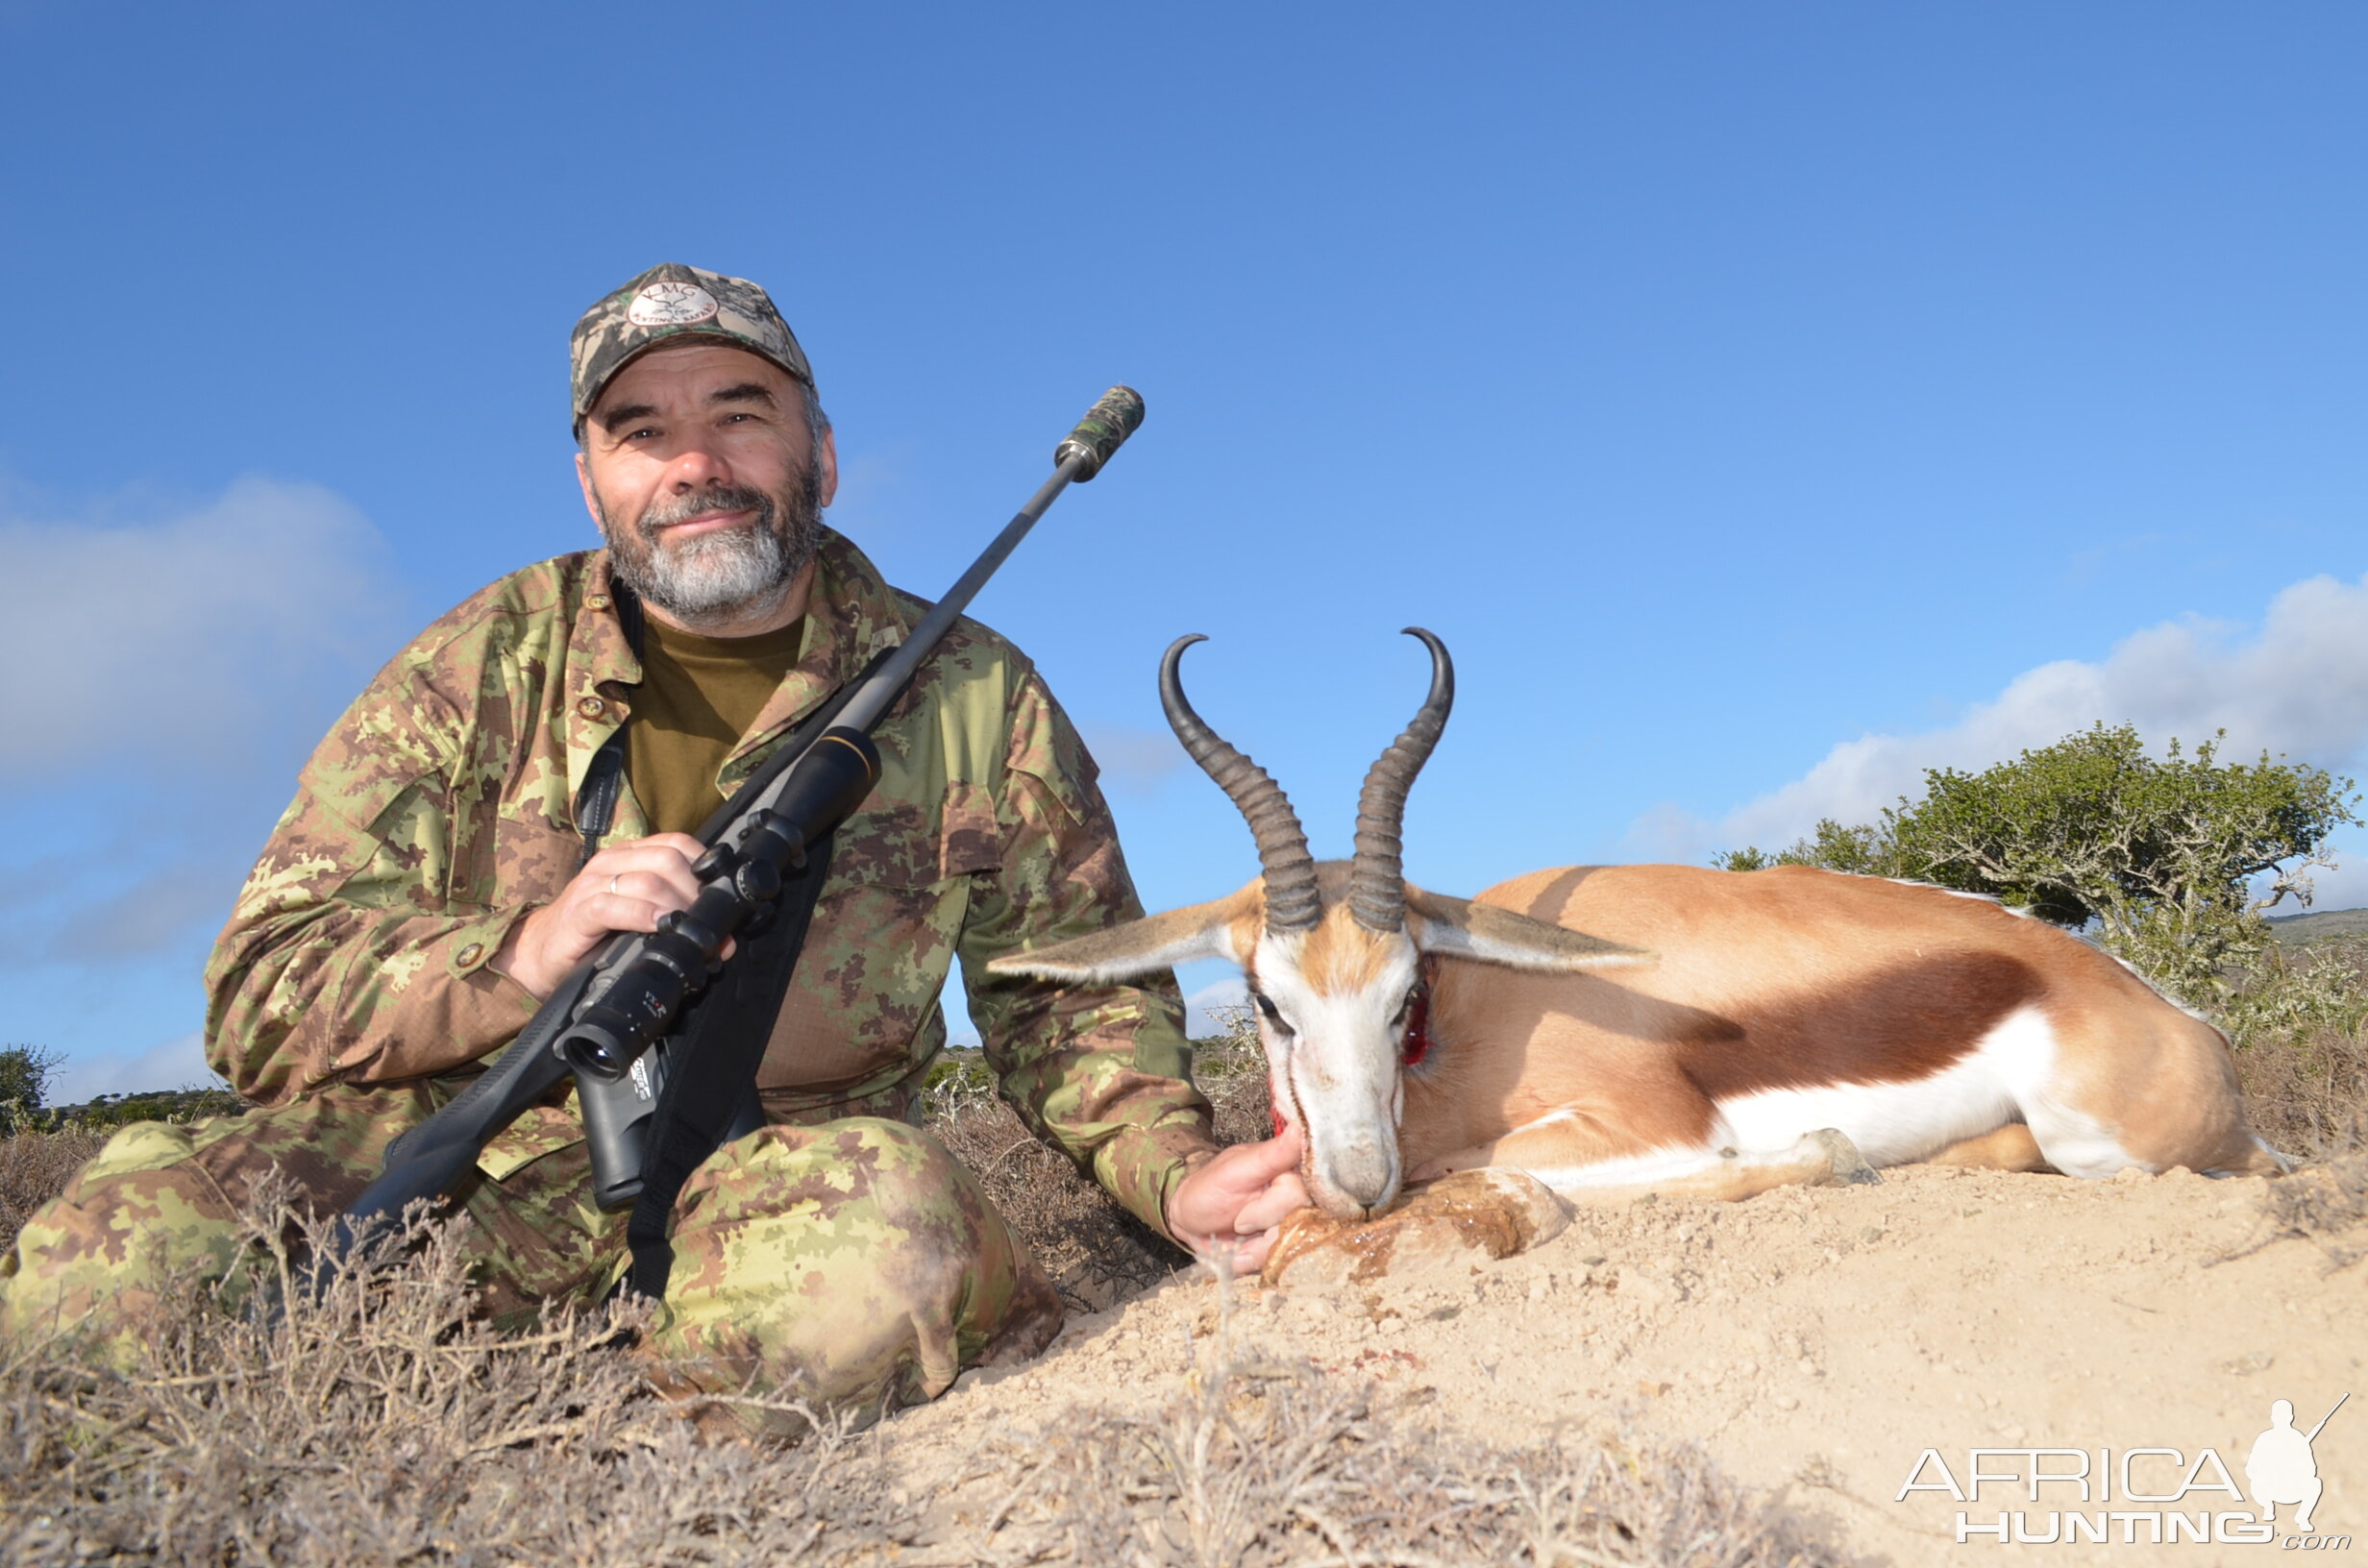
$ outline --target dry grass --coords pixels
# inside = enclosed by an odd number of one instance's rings
[[[759,1561],[1263,1565],[1288,1562],[1779,1565],[1838,1560],[1719,1477],[1700,1454],[1542,1446],[1499,1450],[1441,1427],[1430,1409],[1379,1400],[1369,1387],[1234,1346],[1228,1311],[1191,1375],[1135,1409],[1065,1409],[1025,1433],[995,1426],[968,1465],[920,1464],[893,1420],[863,1435],[808,1411],[800,1446],[704,1440],[642,1378],[634,1310],[550,1314],[531,1332],[499,1335],[481,1320],[450,1229],[426,1224],[311,1292],[288,1225],[269,1193],[247,1217],[255,1287],[233,1293],[189,1283],[143,1320],[126,1366],[75,1335],[0,1347],[0,1536],[25,1564],[755,1563]],[[1085,1297],[1164,1278],[1174,1255],[1039,1145],[978,1086],[946,1081],[934,1090],[932,1129],[974,1164],[1014,1226]],[[12,1216],[58,1188],[104,1134],[71,1129],[0,1143]],[[1204,1076],[1229,1141],[1265,1132],[1264,1068],[1238,1039],[1211,1049]]]
[[[20,1563],[314,1564],[598,1561],[681,1564],[778,1560],[814,1549],[855,1550],[911,1531],[886,1500],[878,1456],[823,1421],[819,1440],[781,1454],[737,1444],[706,1445],[646,1386],[629,1346],[635,1315],[550,1314],[531,1333],[498,1335],[477,1316],[457,1247],[445,1227],[414,1225],[400,1252],[358,1261],[315,1296],[284,1245],[278,1195],[266,1193],[247,1217],[256,1289],[234,1292],[190,1286],[141,1318],[125,1366],[72,1335],[0,1348],[0,1532]]]
[[[2309,1162],[2327,1161],[2368,1148],[2368,940],[2345,936],[2270,951],[2243,977],[2223,1023],[2236,1041],[2235,1062],[2254,1131],[2282,1150]]]
[[[2305,1237],[2320,1246],[2338,1269],[2368,1257],[2368,1152],[2336,1158],[2306,1168],[2268,1187],[2263,1204],[2280,1235]]]
[[[112,1130],[72,1125],[54,1132],[20,1131],[0,1140],[0,1249],[10,1245],[33,1211],[62,1191],[74,1173],[95,1154]]]
[[[975,1052],[957,1052],[932,1075],[925,1103],[927,1129],[972,1170],[1018,1237],[1043,1264],[1071,1307],[1100,1311],[1168,1278],[1186,1262],[1181,1254],[1125,1211],[1065,1158],[1032,1137],[995,1093],[992,1078]],[[1196,1074],[1215,1108],[1218,1141],[1226,1144],[1268,1136],[1271,1126],[1265,1059],[1244,1012],[1224,1038],[1196,1043]]]
[[[2368,1148],[2368,1039],[2361,1034],[2323,1031],[2287,1042],[2254,1046],[2237,1054],[2237,1068],[2252,1129],[2277,1148],[2307,1164],[2335,1159]]]
[[[455,1237],[445,1226],[414,1224],[403,1244],[340,1272],[316,1293],[271,1194],[248,1214],[252,1289],[174,1291],[142,1322],[126,1367],[72,1335],[0,1348],[0,1531],[13,1562],[253,1565],[633,1563],[637,1564],[1103,1562],[1255,1567],[1284,1562],[1780,1565],[1837,1561],[1781,1516],[1724,1482],[1700,1455],[1541,1447],[1498,1451],[1440,1428],[1426,1411],[1378,1402],[1369,1388],[1234,1348],[1229,1320],[1178,1388],[1138,1410],[1062,1410],[1026,1434],[995,1426],[968,1464],[916,1463],[894,1420],[859,1436],[801,1408],[808,1439],[794,1448],[701,1437],[641,1377],[634,1309],[547,1315],[531,1332],[498,1335],[478,1318]]]
[[[974,1172],[1016,1237],[1045,1267],[1067,1303],[1076,1310],[1099,1311],[1161,1282],[1184,1262],[1182,1255],[1109,1197],[1068,1160],[1035,1139],[1002,1102],[989,1097],[956,1114],[932,1117],[927,1130]]]
[[[1229,1315],[1180,1388],[1145,1409],[1064,1411],[1057,1424],[989,1440],[976,1466],[1000,1494],[980,1522],[962,1560],[1111,1562],[1130,1567],[1256,1568],[1284,1564],[1642,1564],[1754,1568],[1841,1562],[1842,1556],[1791,1517],[1727,1482],[1698,1450],[1620,1449],[1552,1443],[1504,1449],[1443,1428],[1428,1409],[1233,1342]]]

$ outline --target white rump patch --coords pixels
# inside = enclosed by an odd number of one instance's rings
[[[1974,1050],[1936,1075],[1912,1081],[1837,1085],[1760,1091],[1719,1102],[1720,1122],[1712,1135],[1746,1154],[1770,1155],[1790,1150],[1802,1136],[1821,1128],[1837,1128],[1855,1142],[1871,1165],[1886,1166],[1926,1160],[1954,1144],[2017,1121],[2027,1123],[2047,1162],[2067,1174],[2101,1180],[2135,1164],[2105,1124],[2063,1104],[2052,1094],[2059,1045],[2051,1024],[2040,1009],[2025,1006],[1997,1023]]]

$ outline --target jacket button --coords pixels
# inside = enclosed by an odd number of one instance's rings
[[[586,719],[599,719],[605,713],[606,705],[603,698],[596,696],[586,695],[579,699],[577,710],[580,716]]]
[[[470,943],[459,949],[456,956],[457,963],[464,968],[475,965],[483,953],[482,944],[476,943]]]
[[[585,601],[587,608],[598,611],[607,609],[611,602],[608,596],[601,594],[595,594],[588,597]]]

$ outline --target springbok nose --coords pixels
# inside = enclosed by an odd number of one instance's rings
[[[1375,1139],[1362,1138],[1333,1151],[1323,1164],[1323,1175],[1328,1185],[1369,1213],[1385,1205],[1394,1194],[1398,1179],[1392,1152]]]

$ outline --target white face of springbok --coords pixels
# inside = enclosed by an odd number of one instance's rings
[[[1407,789],[1438,740],[1452,700],[1452,669],[1443,644],[1428,631],[1409,627],[1433,652],[1431,694],[1408,728],[1372,767],[1361,797],[1354,861],[1316,864],[1287,798],[1261,769],[1215,735],[1184,700],[1178,672],[1181,653],[1197,636],[1178,640],[1163,660],[1160,690],[1169,720],[1188,750],[1243,810],[1257,841],[1265,874],[1233,895],[994,962],[993,969],[1078,984],[1109,984],[1203,958],[1222,958],[1242,967],[1255,1006],[1278,1115],[1300,1125],[1306,1143],[1301,1174],[1317,1205],[1337,1217],[1359,1218],[1394,1200],[1404,1178],[1395,1132],[1403,1112],[1402,1042],[1421,981],[1421,955],[1433,952],[1531,969],[1567,971],[1641,959],[1644,953],[1503,911],[1424,892],[1402,881],[1399,830]]]

